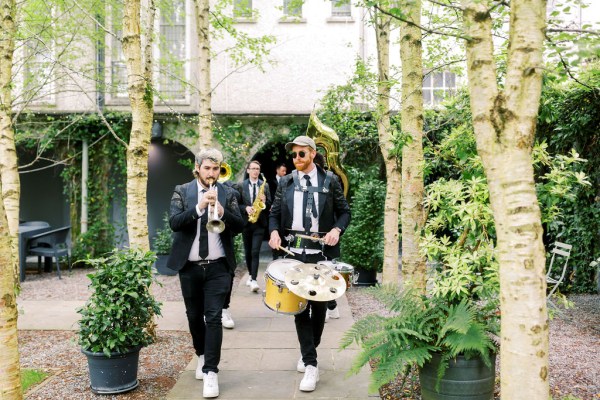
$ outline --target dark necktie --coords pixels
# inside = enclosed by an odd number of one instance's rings
[[[257,194],[256,189],[256,185],[254,182],[252,185],[252,203],[256,200],[256,196]]]
[[[202,259],[206,259],[209,253],[208,246],[208,232],[206,229],[206,225],[208,218],[208,206],[205,211],[200,220],[199,247],[199,255]],[[202,195],[206,192],[203,190]]]
[[[303,194],[303,227],[306,232],[310,231],[312,226],[311,213],[311,209],[314,209],[313,194],[306,189]],[[312,187],[309,175],[305,175],[303,177],[306,181],[306,188]]]

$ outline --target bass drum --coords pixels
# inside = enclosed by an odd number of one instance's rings
[[[287,287],[285,283],[285,273],[293,267],[303,263],[294,259],[278,259],[271,262],[267,267],[265,274],[265,278],[266,288],[263,294],[263,301],[266,306],[273,311],[284,314],[293,315],[299,314],[305,310],[307,306],[307,300],[291,292]]]

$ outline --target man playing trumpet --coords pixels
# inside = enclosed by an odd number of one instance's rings
[[[244,224],[236,198],[231,189],[217,182],[223,158],[221,152],[215,149],[208,149],[200,152],[196,157],[194,173],[195,179],[185,184],[176,186],[170,202],[170,226],[174,233],[172,250],[168,262],[169,267],[178,271],[189,327],[198,361],[195,378],[204,380],[203,397],[208,398],[218,397],[219,393],[218,379],[217,375],[223,335],[222,326],[222,310],[236,265],[233,243],[233,235],[241,232]]]
[[[340,256],[339,243],[340,235],[344,232],[350,222],[350,208],[344,196],[342,187],[337,177],[315,165],[316,145],[313,139],[306,136],[300,136],[285,145],[286,151],[290,152],[296,170],[282,178],[276,191],[269,219],[270,240],[269,245],[274,249],[279,249],[282,245],[288,244],[294,258],[305,263],[315,263],[327,258],[332,259]],[[304,372],[304,376],[299,386],[300,391],[313,391],[319,379],[319,374],[316,349],[320,343],[326,316],[327,302],[309,300],[306,309],[295,316],[295,324],[301,352],[301,357],[297,365],[298,372]],[[294,236],[298,234],[316,236],[322,239],[317,241]]]

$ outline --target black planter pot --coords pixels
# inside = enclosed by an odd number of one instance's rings
[[[177,271],[171,269],[167,267],[167,262],[169,255],[167,254],[168,255],[160,254],[162,255],[157,255],[157,259],[154,264],[153,266],[155,269],[159,274],[164,275],[173,276],[177,274]]]
[[[354,278],[355,282],[355,286],[375,286],[377,283],[377,271],[369,269],[369,270],[364,269],[360,268],[355,268],[355,276]]]
[[[138,386],[137,373],[138,369],[139,353],[142,346],[138,346],[125,353],[112,353],[109,358],[103,353],[96,353],[81,349],[87,357],[92,392],[96,394],[114,394],[123,393],[134,389]]]
[[[419,371],[419,376],[421,387],[422,400],[488,400],[493,399],[495,376],[495,355],[491,355],[491,367],[487,367],[480,358],[472,358],[468,360],[461,356],[449,361],[449,365],[443,377],[439,382],[439,391],[436,391],[437,375],[438,368],[441,358],[439,354],[434,354],[431,360],[422,367]]]

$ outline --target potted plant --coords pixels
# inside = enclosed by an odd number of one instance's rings
[[[139,352],[142,347],[152,344],[155,339],[153,315],[160,315],[160,303],[156,301],[150,291],[150,286],[154,280],[151,268],[155,258],[154,253],[133,249],[117,249],[105,258],[89,259],[85,261],[95,267],[96,272],[88,275],[91,281],[92,294],[84,306],[77,310],[81,317],[78,330],[78,342],[88,359],[91,387],[93,392],[99,394],[110,394],[126,392],[138,386],[137,375]]]
[[[168,257],[171,251],[172,243],[172,231],[169,224],[169,218],[168,213],[165,213],[163,219],[163,226],[157,230],[153,242],[153,249],[157,256],[157,258],[154,264],[154,269],[159,273],[163,275],[176,275],[178,272],[168,268],[167,263]]]
[[[341,240],[341,260],[355,267],[355,286],[374,286],[377,282],[377,273],[381,272],[383,264],[383,213],[385,197],[385,184],[379,180],[365,179],[360,183],[352,202],[352,221],[345,232]]]

